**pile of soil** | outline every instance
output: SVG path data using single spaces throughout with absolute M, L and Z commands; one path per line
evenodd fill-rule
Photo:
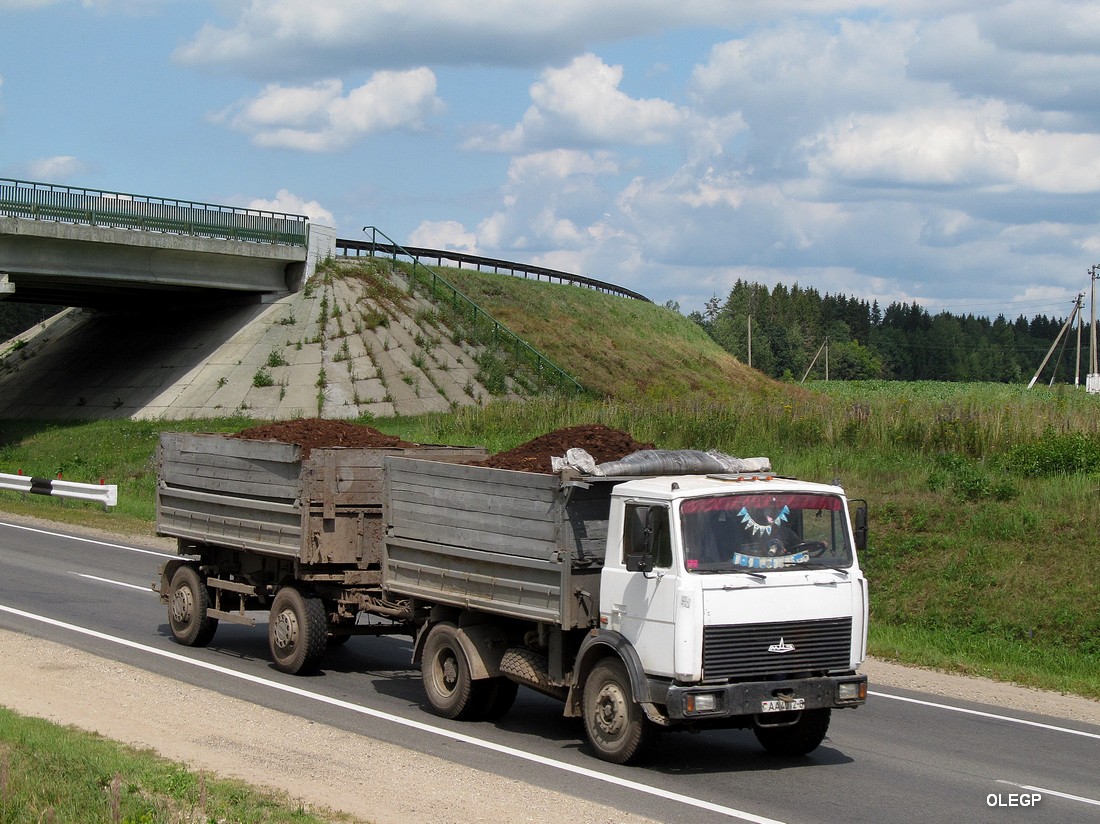
M 482 466 L 532 472 L 552 473 L 551 457 L 564 457 L 568 448 L 581 448 L 591 454 L 597 463 L 618 460 L 637 451 L 655 448 L 653 444 L 636 442 L 628 433 L 597 424 L 562 428 L 538 437 L 511 450 L 494 455 L 478 464 Z
M 499 453 L 474 465 L 531 472 L 552 473 L 551 458 L 564 456 L 569 448 L 581 448 L 591 454 L 597 463 L 618 460 L 637 451 L 654 448 L 653 444 L 636 442 L 628 433 L 598 424 L 562 428 L 538 437 L 507 451 Z M 272 440 L 301 446 L 303 458 L 307 457 L 312 449 L 334 447 L 365 448 L 397 447 L 407 448 L 419 445 L 379 431 L 371 427 L 338 420 L 311 418 L 263 424 L 237 432 L 233 437 L 254 440 Z
M 254 440 L 272 440 L 301 446 L 303 458 L 307 457 L 313 448 L 342 447 L 365 448 L 396 447 L 404 448 L 418 446 L 394 436 L 383 433 L 371 427 L 338 420 L 311 418 L 277 422 L 255 426 L 236 433 L 233 437 Z

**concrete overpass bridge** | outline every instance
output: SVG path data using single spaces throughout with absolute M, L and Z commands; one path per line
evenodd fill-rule
M 310 224 L 305 216 L 0 178 L 0 299 L 73 307 L 124 309 L 151 303 L 204 304 L 231 303 L 296 292 L 317 262 L 335 253 L 334 230 Z

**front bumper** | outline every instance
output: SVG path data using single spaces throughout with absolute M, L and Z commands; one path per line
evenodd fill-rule
M 866 700 L 867 676 L 852 673 L 843 675 L 784 680 L 689 686 L 670 685 L 667 692 L 666 709 L 669 719 L 674 722 L 692 722 L 761 715 L 763 720 L 778 713 L 761 713 L 763 702 L 779 701 L 781 706 L 791 699 L 802 699 L 802 709 L 838 708 L 850 708 L 862 705 Z M 696 709 L 704 705 L 709 709 Z

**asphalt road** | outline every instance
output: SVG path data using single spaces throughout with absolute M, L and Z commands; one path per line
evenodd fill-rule
M 558 703 L 523 689 L 513 711 L 492 724 L 447 722 L 426 712 L 418 672 L 410 666 L 411 642 L 405 638 L 356 638 L 330 652 L 320 675 L 292 677 L 275 671 L 268 660 L 265 625 L 249 628 L 222 623 L 210 647 L 184 648 L 171 641 L 164 608 L 150 588 L 163 555 L 154 549 L 68 535 L 61 531 L 0 523 L 0 626 L 75 647 L 162 675 L 400 746 L 663 821 L 691 823 L 736 821 L 921 823 L 936 822 L 1100 822 L 1100 727 L 901 690 L 873 688 L 866 707 L 834 713 L 828 740 L 809 757 L 785 760 L 765 756 L 750 731 L 663 734 L 648 764 L 638 767 L 609 766 L 587 754 L 580 722 L 561 718 Z

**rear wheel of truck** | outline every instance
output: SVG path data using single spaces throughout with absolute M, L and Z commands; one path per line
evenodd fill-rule
M 503 676 L 500 676 L 474 682 L 475 691 L 480 691 L 481 711 L 477 713 L 478 717 L 487 720 L 495 720 L 504 716 L 512 707 L 517 696 L 519 685 L 515 682 Z
M 617 764 L 626 764 L 640 756 L 653 732 L 652 725 L 646 717 L 643 708 L 634 701 L 629 677 L 623 663 L 615 658 L 607 658 L 598 662 L 586 680 L 583 691 L 584 724 L 589 742 L 600 759 Z
M 487 709 L 486 705 L 485 682 L 475 682 L 471 676 L 469 663 L 458 639 L 456 627 L 452 623 L 442 622 L 432 627 L 426 640 L 422 655 L 422 681 L 430 709 L 436 715 L 450 719 L 471 720 L 484 714 Z
M 292 585 L 278 590 L 273 601 L 268 625 L 269 645 L 274 664 L 280 671 L 292 674 L 306 673 L 316 668 L 324 654 L 328 644 L 326 615 L 321 599 L 305 596 Z
M 831 712 L 830 708 L 803 710 L 798 721 L 792 725 L 780 727 L 755 727 L 754 732 L 759 742 L 769 753 L 780 756 L 799 756 L 808 754 L 818 747 L 825 738 L 830 722 Z
M 171 579 L 168 606 L 169 626 L 174 639 L 182 645 L 199 647 L 207 645 L 212 639 L 218 626 L 218 620 L 208 616 L 207 612 L 211 605 L 210 594 L 197 569 L 189 565 L 183 565 L 176 570 Z

